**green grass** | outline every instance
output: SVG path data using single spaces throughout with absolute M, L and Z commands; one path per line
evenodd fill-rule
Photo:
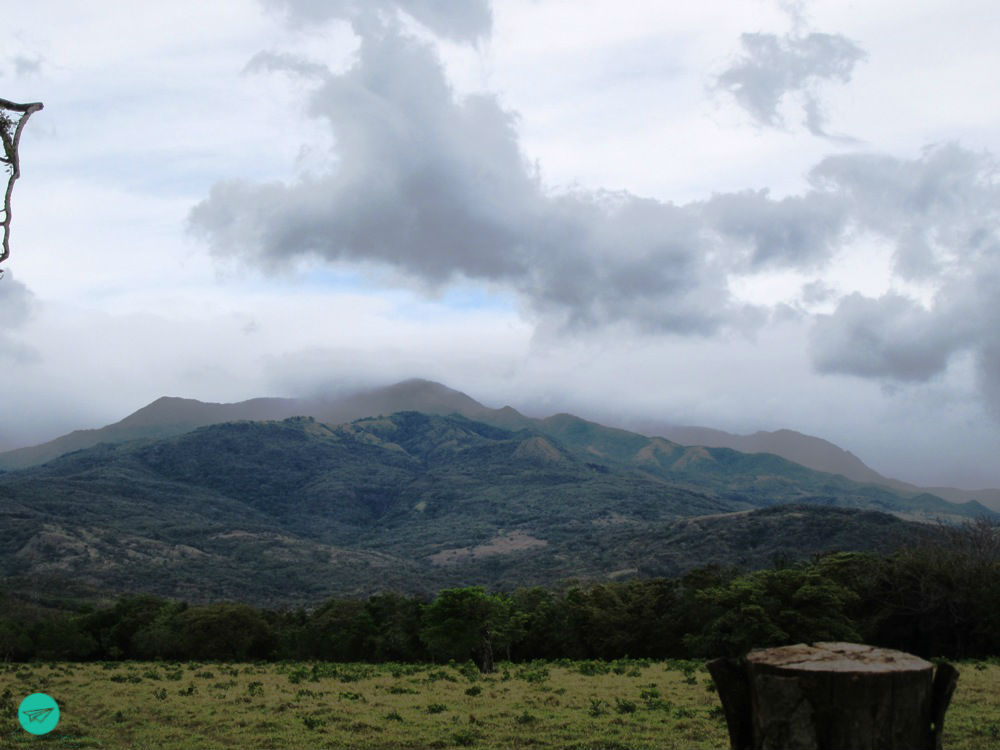
M 728 737 L 716 694 L 701 663 L 621 660 L 610 664 L 566 661 L 527 665 L 499 664 L 496 673 L 481 678 L 459 665 L 287 663 L 280 664 L 156 663 L 0 665 L 0 748 L 230 748 L 354 747 L 367 748 L 543 748 L 728 748 Z M 945 725 L 945 748 L 1000 748 L 1000 663 L 962 663 L 959 684 Z M 61 705 L 61 721 L 54 733 L 38 739 L 21 730 L 14 713 L 22 696 L 38 691 L 50 693 Z

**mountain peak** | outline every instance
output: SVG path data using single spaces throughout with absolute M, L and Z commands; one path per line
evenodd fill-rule
M 415 378 L 390 385 L 361 391 L 334 399 L 314 401 L 309 405 L 312 414 L 322 421 L 340 423 L 364 417 L 390 414 L 402 411 L 417 411 L 430 414 L 444 415 L 457 413 L 470 417 L 479 416 L 488 411 L 487 407 L 463 393 L 436 382 L 423 379 Z
M 199 416 L 207 407 L 219 405 L 210 404 L 193 399 L 171 396 L 162 396 L 119 421 L 118 425 L 143 425 L 158 424 L 168 421 L 176 423 L 197 420 Z

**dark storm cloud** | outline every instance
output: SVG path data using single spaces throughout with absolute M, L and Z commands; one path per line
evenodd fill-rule
M 815 135 L 829 137 L 825 129 L 825 117 L 818 91 L 819 85 L 826 81 L 849 82 L 856 64 L 865 58 L 865 52 L 844 36 L 824 33 L 795 34 L 781 36 L 765 33 L 746 33 L 741 35 L 742 56 L 716 78 L 716 86 L 732 95 L 737 103 L 761 126 L 780 127 L 785 124 L 779 108 L 786 97 L 797 97 L 803 109 L 804 123 L 809 131 Z
M 350 20 L 358 30 L 383 21 L 397 11 L 402 11 L 438 35 L 458 42 L 472 42 L 490 35 L 492 27 L 492 14 L 490 0 L 382 0 L 261 0 L 264 4 L 282 11 L 289 22 L 295 25 L 308 25 L 335 19 Z

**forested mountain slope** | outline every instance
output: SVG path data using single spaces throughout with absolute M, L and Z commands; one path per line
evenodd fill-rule
M 53 591 L 148 591 L 195 600 L 237 598 L 260 602 L 299 601 L 388 589 L 419 591 L 455 584 L 480 583 L 492 586 L 555 584 L 565 579 L 674 574 L 707 563 L 767 565 L 774 555 L 793 557 L 834 549 L 878 549 L 920 533 L 920 527 L 870 510 L 925 517 L 945 511 L 975 515 L 989 512 L 977 505 L 953 506 L 931 496 L 915 500 L 805 468 L 770 455 L 751 456 L 724 449 L 691 448 L 566 417 L 549 419 L 547 430 L 509 430 L 461 417 L 404 412 L 340 425 L 323 424 L 310 418 L 216 424 L 171 437 L 99 446 L 68 454 L 46 465 L 0 475 L 0 574 L 11 584 Z M 795 510 L 757 509 L 795 502 Z

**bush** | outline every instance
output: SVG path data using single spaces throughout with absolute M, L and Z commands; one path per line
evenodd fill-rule
M 616 705 L 615 706 L 616 711 L 621 714 L 630 713 L 634 713 L 637 709 L 636 703 L 630 700 L 620 698 L 616 698 L 615 701 Z

